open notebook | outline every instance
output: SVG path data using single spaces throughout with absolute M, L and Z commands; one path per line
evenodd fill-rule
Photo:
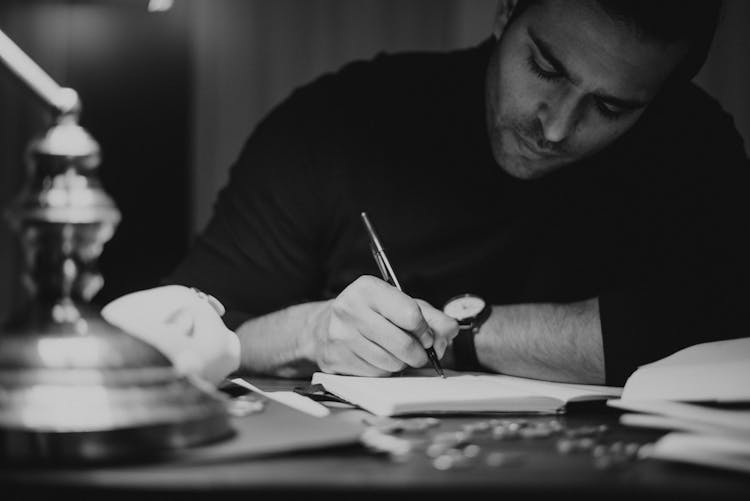
M 386 378 L 378 378 L 336 375 L 315 372 L 312 379 L 312 384 L 320 384 L 329 392 L 376 415 L 385 416 L 412 414 L 502 412 L 533 413 L 554 413 L 562 411 L 569 401 L 604 400 L 621 395 L 621 388 L 614 387 L 547 382 L 503 375 L 482 374 L 478 375 L 450 375 L 445 379 L 434 376 L 405 376 Z

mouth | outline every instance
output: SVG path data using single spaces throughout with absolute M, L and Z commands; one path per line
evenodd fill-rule
M 518 146 L 519 152 L 521 155 L 530 160 L 536 160 L 547 159 L 556 156 L 555 152 L 548 150 L 541 150 L 531 141 L 526 139 L 517 132 L 513 130 L 513 135 Z

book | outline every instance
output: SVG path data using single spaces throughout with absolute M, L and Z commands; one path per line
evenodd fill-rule
M 750 401 L 750 357 L 750 337 L 697 344 L 678 351 L 671 355 L 636 369 L 626 381 L 622 395 L 622 400 L 651 400 L 655 399 L 679 401 L 728 402 L 737 402 Z
M 693 403 L 662 400 L 648 400 L 619 399 L 608 401 L 608 405 L 632 412 L 624 414 L 620 417 L 620 422 L 627 425 L 663 429 L 670 429 L 739 437 L 750 440 L 750 408 L 724 408 Z
M 665 460 L 736 471 L 743 473 L 750 473 L 750 440 L 731 436 L 678 432 L 670 432 L 660 438 L 654 443 L 641 449 L 640 456 L 646 458 Z
M 470 374 L 447 371 L 445 379 L 433 375 L 423 376 L 424 372 L 416 371 L 402 376 L 383 378 L 336 375 L 318 372 L 313 375 L 312 384 L 320 384 L 330 393 L 378 416 L 391 416 L 415 414 L 510 413 L 562 413 L 569 402 L 604 400 L 620 396 L 622 388 L 616 387 L 549 382 L 497 374 Z
M 608 406 L 634 412 L 621 416 L 621 423 L 638 426 L 750 437 L 750 376 L 750 337 L 697 344 L 681 350 L 669 356 L 638 368 L 626 381 L 621 398 L 607 401 Z
M 619 417 L 622 424 L 669 431 L 643 450 L 642 457 L 680 462 L 750 473 L 750 358 L 750 337 L 698 344 L 680 350 L 669 356 L 638 368 L 627 380 L 620 398 L 607 401 L 608 406 L 630 411 Z

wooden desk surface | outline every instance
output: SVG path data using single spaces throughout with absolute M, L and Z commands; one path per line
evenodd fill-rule
M 643 499 L 718 500 L 750 499 L 750 476 L 732 472 L 684 464 L 649 460 L 634 460 L 605 469 L 598 465 L 590 450 L 563 454 L 558 449 L 559 434 L 543 438 L 518 438 L 511 440 L 499 440 L 479 433 L 471 440 L 481 447 L 481 455 L 468 466 L 442 471 L 435 468 L 432 459 L 419 447 L 404 461 L 394 461 L 386 454 L 374 453 L 360 444 L 197 464 L 167 462 L 79 468 L 5 468 L 0 471 L 0 491 L 5 499 L 47 499 L 52 495 L 73 494 L 77 500 L 92 498 L 143 499 L 249 498 L 254 495 L 289 497 L 295 495 L 310 499 L 382 499 L 393 496 L 430 500 L 469 497 L 473 500 L 506 498 L 543 499 L 574 496 L 578 499 Z M 507 418 L 534 420 L 557 420 L 565 429 L 572 430 L 585 426 L 606 425 L 608 430 L 601 438 L 602 443 L 649 443 L 664 432 L 625 427 L 618 424 L 619 412 L 601 405 L 583 404 L 558 417 L 501 416 Z M 458 430 L 463 424 L 487 421 L 488 417 L 441 417 L 440 424 L 428 433 Z M 263 389 L 285 389 L 306 383 L 298 381 L 252 380 Z M 489 465 L 485 459 L 490 452 L 500 452 L 516 459 L 500 466 Z M 425 439 L 425 431 L 399 435 L 418 443 Z M 330 419 L 351 420 L 357 411 L 340 411 Z M 244 419 L 264 419 L 262 413 Z

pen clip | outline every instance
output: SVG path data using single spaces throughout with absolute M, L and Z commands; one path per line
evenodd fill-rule
M 387 276 L 387 281 L 392 285 L 401 291 L 402 289 L 389 262 L 383 253 L 378 253 L 378 257 L 381 259 L 378 262 L 380 267 L 382 267 L 381 271 L 386 278 Z M 383 268 L 386 271 L 382 271 Z
M 392 277 L 388 270 L 384 260 L 383 260 L 382 256 L 375 247 L 375 246 L 371 244 L 371 250 L 375 261 L 378 267 L 382 277 L 385 281 L 393 285 Z

